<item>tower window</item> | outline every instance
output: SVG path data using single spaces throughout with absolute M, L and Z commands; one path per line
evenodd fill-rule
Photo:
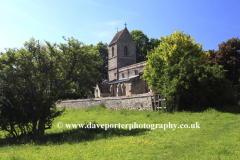
M 124 55 L 127 55 L 128 54 L 128 50 L 126 45 L 124 48 Z
M 114 55 L 114 47 L 112 47 L 112 58 Z
M 124 78 L 124 72 L 122 75 L 122 78 Z

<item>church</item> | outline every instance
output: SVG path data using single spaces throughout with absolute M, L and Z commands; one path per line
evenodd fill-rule
M 141 76 L 144 72 L 144 63 L 147 61 L 136 63 L 136 45 L 127 28 L 126 24 L 124 29 L 116 33 L 109 45 L 108 60 L 108 83 L 101 84 L 97 84 L 95 88 L 94 95 L 95 93 L 95 98 L 106 97 L 114 97 L 129 96 L 146 93 L 150 92 L 147 82 L 142 79 Z

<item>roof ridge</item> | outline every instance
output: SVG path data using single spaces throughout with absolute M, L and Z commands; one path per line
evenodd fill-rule
M 126 28 L 122 29 L 122 30 L 117 32 L 112 40 L 109 45 L 109 46 L 117 42 L 120 37 L 125 29 L 128 29 Z

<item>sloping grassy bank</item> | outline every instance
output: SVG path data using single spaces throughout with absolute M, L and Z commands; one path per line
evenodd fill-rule
M 239 134 L 240 128 L 240 114 L 226 113 L 219 112 L 211 109 L 201 113 L 179 112 L 181 113 L 169 113 L 146 111 L 116 110 L 108 110 L 101 106 L 85 109 L 67 109 L 64 115 L 55 119 L 52 129 L 46 131 L 46 135 L 40 138 L 28 137 L 24 137 L 20 139 L 4 139 L 4 132 L 0 132 L 1 137 L 0 142 L 0 159 L 114 159 L 204 159 L 240 159 L 240 138 Z M 75 129 L 66 127 L 66 124 L 83 124 L 95 121 L 99 124 L 134 124 L 138 124 L 138 128 L 129 130 L 129 128 L 119 129 Z M 178 128 L 182 124 L 188 124 L 188 127 L 195 123 L 195 128 Z M 148 124 L 159 124 L 156 129 L 146 128 Z M 144 127 L 145 122 L 145 128 L 139 128 L 141 123 Z M 172 128 L 169 128 L 169 123 L 172 124 Z M 198 126 L 201 128 L 196 128 L 196 121 Z M 159 128 L 162 124 L 164 128 Z M 173 128 L 174 123 L 177 127 Z

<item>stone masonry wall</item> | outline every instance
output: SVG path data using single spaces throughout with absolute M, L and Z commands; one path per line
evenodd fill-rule
M 151 96 L 147 94 L 144 94 L 133 97 L 111 97 L 101 98 L 87 99 L 73 100 L 63 101 L 56 106 L 59 108 L 63 107 L 70 108 L 76 108 L 74 109 L 81 108 L 87 108 L 91 106 L 95 105 L 95 106 L 101 103 L 103 103 L 107 109 L 116 110 L 126 109 L 131 110 L 152 110 Z

